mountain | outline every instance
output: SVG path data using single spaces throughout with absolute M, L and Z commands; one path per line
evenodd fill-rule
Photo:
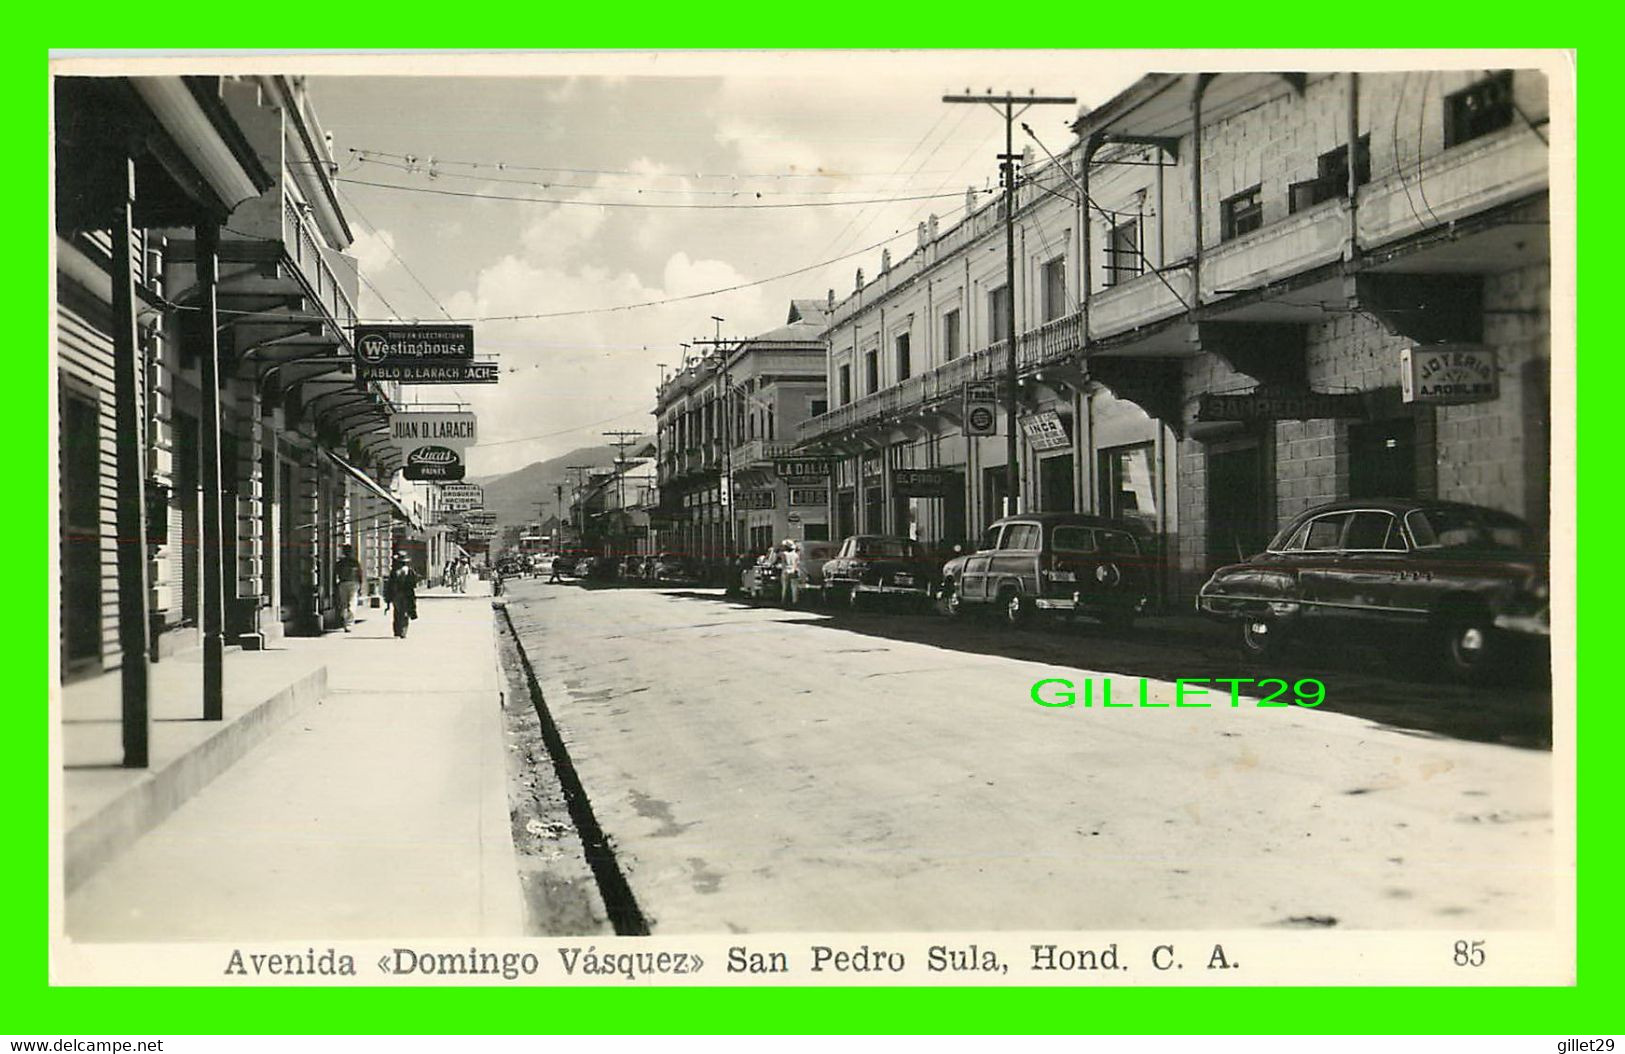
M 481 485 L 484 491 L 484 509 L 496 513 L 498 525 L 519 525 L 555 515 L 557 511 L 555 486 L 565 486 L 564 497 L 567 503 L 578 474 L 567 469 L 571 465 L 584 465 L 608 471 L 614 464 L 616 449 L 612 444 L 578 448 L 549 460 L 538 462 L 508 473 L 469 481 Z M 652 442 L 653 436 L 643 436 L 626 448 L 629 458 L 633 452 Z M 635 466 L 631 475 L 641 474 Z M 540 508 L 536 507 L 538 502 L 546 503 Z

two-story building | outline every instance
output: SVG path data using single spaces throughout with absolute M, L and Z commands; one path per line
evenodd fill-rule
M 925 226 L 917 250 L 836 305 L 828 331 L 831 411 L 801 428 L 803 446 L 837 454 L 836 522 L 948 540 L 994 519 L 1004 508 L 1004 436 L 966 436 L 966 390 L 998 400 L 995 428 L 1004 429 L 1005 310 L 1017 310 L 1022 509 L 1083 509 L 1137 520 L 1160 539 L 1171 570 L 1167 595 L 1188 593 L 1211 566 L 1258 550 L 1282 521 L 1314 502 L 1349 496 L 1433 496 L 1501 507 L 1545 526 L 1548 500 L 1549 258 L 1545 76 L 1534 70 L 1459 70 L 1422 72 L 1158 74 L 1145 77 L 1074 124 L 1078 138 L 1055 158 L 1027 165 L 1015 212 L 1016 291 L 1005 290 L 1002 203 L 984 205 L 944 232 Z M 950 486 L 924 501 L 907 493 L 916 468 L 945 469 Z
M 657 478 L 661 503 L 651 514 L 659 551 L 678 551 L 704 563 L 718 566 L 732 553 L 762 550 L 781 538 L 818 539 L 830 537 L 825 475 L 802 476 L 797 469 L 816 469 L 820 459 L 801 459 L 796 466 L 788 466 L 802 422 L 826 413 L 824 329 L 828 303 L 816 300 L 795 300 L 782 327 L 713 350 L 668 378 L 657 392 Z

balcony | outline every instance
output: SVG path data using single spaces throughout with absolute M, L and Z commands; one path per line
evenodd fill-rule
M 300 272 L 314 297 L 342 329 L 351 329 L 358 317 L 354 303 L 359 279 L 356 262 L 344 254 L 323 247 L 301 215 L 294 201 L 285 196 L 282 209 L 283 221 L 282 240 L 285 253 Z
M 768 440 L 759 438 L 749 440 L 734 447 L 731 454 L 732 467 L 736 470 L 749 466 L 767 464 L 776 458 L 789 455 L 795 446 L 792 442 L 784 440 Z
M 1244 236 L 1213 246 L 1204 252 L 1201 264 L 1201 292 L 1204 303 L 1235 293 L 1255 289 L 1342 259 L 1349 229 L 1347 200 L 1336 198 L 1274 222 Z
M 1508 128 L 1449 149 L 1401 172 L 1389 173 L 1361 189 L 1356 208 L 1357 236 L 1362 249 L 1375 248 L 1432 227 L 1442 226 L 1469 215 L 1536 194 L 1548 186 L 1549 147 L 1533 132 L 1519 121 Z
M 842 406 L 803 422 L 798 429 L 798 443 L 806 443 L 901 417 L 940 402 L 961 397 L 964 384 L 975 381 L 995 381 L 1003 377 L 1007 368 L 1007 342 L 1000 341 Z M 1018 371 L 1029 372 L 1066 360 L 1081 349 L 1082 313 L 1072 313 L 1020 335 L 1017 345 Z
M 1156 274 L 1143 274 L 1092 295 L 1089 301 L 1089 337 L 1091 341 L 1099 341 L 1180 315 L 1194 302 L 1192 272 L 1187 268 L 1177 267 L 1164 270 L 1160 279 Z

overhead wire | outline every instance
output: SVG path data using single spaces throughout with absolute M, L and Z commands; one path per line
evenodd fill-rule
M 933 197 L 951 197 L 955 195 L 914 195 L 883 198 L 819 201 L 722 203 L 664 202 L 624 202 L 585 200 L 574 198 L 553 198 L 458 191 L 434 187 L 415 186 L 339 177 L 337 183 L 415 193 L 475 199 L 561 205 L 592 206 L 608 208 L 718 210 L 754 210 L 812 208 L 828 208 L 926 200 Z
M 645 170 L 579 168 L 571 167 L 530 165 L 502 162 L 460 160 L 353 147 L 348 149 L 351 154 L 364 154 L 375 157 L 385 157 L 408 162 L 478 168 L 490 168 L 500 171 L 558 172 L 576 175 L 626 175 L 647 177 L 651 174 Z M 705 172 L 679 173 L 686 177 L 702 179 L 841 179 L 853 177 L 883 177 L 889 174 L 877 172 L 820 172 L 767 172 L 751 173 L 729 172 L 711 173 Z

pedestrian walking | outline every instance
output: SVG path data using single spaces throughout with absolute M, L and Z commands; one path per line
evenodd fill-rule
M 346 545 L 341 547 L 341 554 L 334 567 L 334 573 L 339 603 L 343 631 L 349 633 L 355 617 L 354 606 L 363 582 L 363 575 L 360 563 L 353 555 L 353 547 Z
M 549 583 L 562 583 L 561 570 L 562 556 L 556 554 L 550 562 L 550 576 L 548 580 Z
M 794 539 L 786 539 L 781 546 L 780 568 L 780 601 L 782 606 L 793 607 L 798 604 L 800 597 L 800 547 Z
M 415 589 L 419 578 L 411 567 L 405 552 L 398 552 L 394 555 L 392 569 L 384 587 L 386 609 L 393 605 L 393 632 L 399 638 L 405 638 L 411 621 L 417 618 Z

